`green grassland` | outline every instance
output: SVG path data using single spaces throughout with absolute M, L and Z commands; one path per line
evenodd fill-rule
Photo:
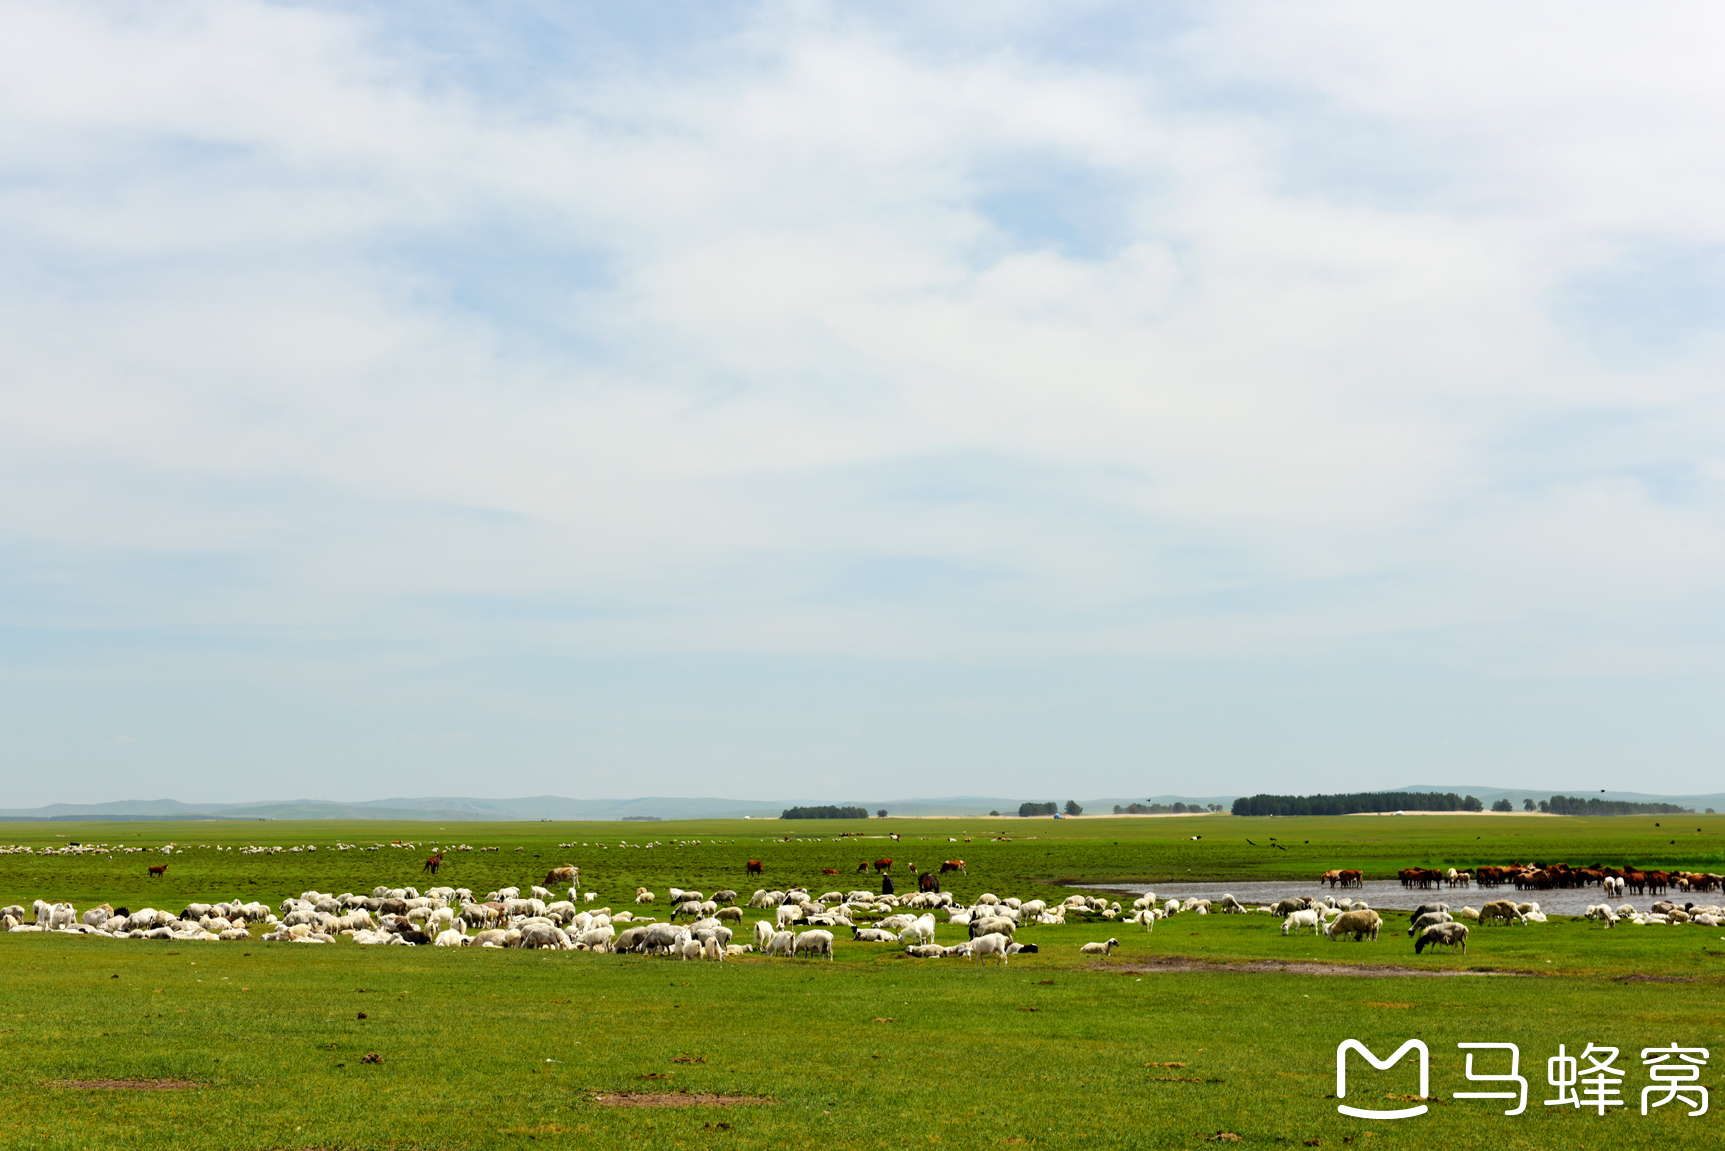
M 249 943 L 191 944 L 0 934 L 0 1079 L 10 1104 L 0 1115 L 0 1147 L 448 1148 L 616 1146 L 638 1140 L 678 1146 L 1200 1146 L 1219 1130 L 1239 1134 L 1243 1146 L 1470 1147 L 1716 1146 L 1725 1103 L 1693 1120 L 1679 1104 L 1640 1116 L 1641 1047 L 1679 1042 L 1715 1052 L 1702 1080 L 1717 1093 L 1725 1063 L 1725 932 L 1697 927 L 1602 930 L 1582 921 L 1474 930 L 1468 955 L 1415 955 L 1394 915 L 1376 944 L 1284 937 L 1268 916 L 1177 916 L 1145 931 L 1104 921 L 1022 929 L 1042 950 L 1001 967 L 907 958 L 895 946 L 840 942 L 835 963 L 749 958 L 720 965 L 581 953 Z M 181 844 L 176 854 L 0 855 L 0 903 L 50 898 L 166 907 L 235 896 L 272 903 L 311 887 L 335 893 L 415 883 L 431 846 L 499 847 L 450 854 L 440 881 L 477 890 L 536 881 L 554 864 L 580 865 L 584 884 L 620 910 L 639 884 L 657 891 L 661 918 L 668 885 L 751 890 L 742 863 L 761 859 L 767 886 L 868 887 L 856 863 L 892 855 L 896 870 L 964 857 L 971 873 L 947 883 L 958 895 L 1063 896 L 1056 882 L 1280 876 L 1300 893 L 1327 867 L 1357 866 L 1381 876 L 1405 866 L 1565 860 L 1718 870 L 1722 816 L 1591 819 L 1467 816 L 1249 820 L 1219 816 L 1163 819 L 555 824 L 0 824 L 0 844 Z M 1432 1114 L 1404 1121 L 1350 1119 L 1335 1112 L 1335 1046 L 1355 1037 L 1382 1055 L 1417 1036 L 1432 1050 Z M 1621 1047 L 1628 1105 L 1609 1115 L 1546 1106 L 1545 1059 L 1592 1043 Z M 1519 1042 L 1531 1096 L 1526 1115 L 1503 1117 L 1501 1104 L 1449 1098 L 1467 1087 L 1456 1042 Z M 767 1096 L 768 1105 L 653 1109 L 599 1107 L 594 1095 L 632 1090 Z M 1418 1088 L 1406 1061 L 1390 1073 L 1354 1065 L 1349 1104 L 1394 1107 Z M 194 1089 L 144 1093 L 55 1087 L 61 1080 L 193 1079 Z M 1077 945 L 1115 935 L 1124 946 L 1104 963 L 1080 957 Z M 261 856 L 214 849 L 263 843 L 320 848 Z M 1372 977 L 1325 974 L 1339 964 L 1377 971 Z M 167 858 L 168 876 L 151 881 L 144 868 Z M 963 938 L 942 922 L 939 942 Z

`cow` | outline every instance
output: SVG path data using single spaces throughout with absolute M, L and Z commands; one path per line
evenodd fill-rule
M 1340 870 L 1334 869 L 1326 871 L 1319 879 L 1320 886 L 1327 883 L 1333 888 L 1339 883 L 1341 874 Z
M 168 867 L 167 863 L 162 865 L 149 865 L 148 869 L 150 877 L 155 878 L 164 876 Z
M 750 860 L 746 862 L 746 875 L 762 875 L 764 870 L 762 862 L 758 860 Z
M 838 870 L 834 868 L 826 868 L 822 870 L 822 875 L 833 876 L 838 875 Z
M 860 864 L 856 870 L 857 873 L 867 873 L 869 870 L 869 865 L 866 860 L 858 863 Z
M 1363 872 L 1359 870 L 1349 869 L 1338 872 L 1340 886 L 1344 888 L 1353 887 L 1358 888 L 1363 887 Z
M 893 860 L 890 857 L 874 860 L 873 868 L 876 873 L 890 872 Z
M 941 874 L 944 874 L 955 871 L 967 875 L 967 871 L 965 861 L 961 860 L 949 860 L 942 863 L 940 870 Z
M 429 856 L 422 865 L 422 871 L 428 871 L 434 876 L 437 874 L 442 862 L 442 852 Z
M 940 888 L 940 882 L 935 872 L 924 872 L 919 877 L 919 890 L 923 892 L 938 892 Z
M 549 888 L 553 888 L 562 884 L 573 884 L 578 874 L 578 869 L 573 866 L 560 866 L 549 871 L 542 886 Z

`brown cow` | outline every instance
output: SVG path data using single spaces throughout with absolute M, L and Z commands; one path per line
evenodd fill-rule
M 890 857 L 874 860 L 873 867 L 875 872 L 880 873 L 889 872 L 893 861 Z
M 938 892 L 940 888 L 940 882 L 936 874 L 931 871 L 922 873 L 919 877 L 919 890 L 923 892 Z
M 1340 886 L 1344 888 L 1353 887 L 1363 887 L 1363 871 L 1350 869 L 1339 871 L 1338 876 Z
M 573 884 L 578 874 L 578 868 L 571 866 L 560 866 L 549 871 L 542 886 L 549 888 L 562 884 Z
M 961 860 L 947 860 L 941 865 L 940 872 L 944 874 L 951 872 L 956 871 L 962 874 L 968 874 L 965 861 Z
M 164 877 L 167 869 L 168 865 L 149 865 L 148 869 L 150 877 Z
M 422 871 L 428 871 L 435 877 L 441 865 L 442 859 L 442 853 L 437 853 L 427 858 L 422 865 Z
M 762 875 L 764 870 L 762 862 L 758 860 L 750 860 L 746 862 L 746 875 Z

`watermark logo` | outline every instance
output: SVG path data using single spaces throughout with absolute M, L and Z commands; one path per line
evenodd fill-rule
M 1387 1070 L 1396 1064 L 1409 1050 L 1418 1050 L 1419 1097 L 1429 1097 L 1429 1051 L 1423 1040 L 1409 1039 L 1387 1059 L 1381 1061 L 1360 1041 L 1348 1038 L 1338 1046 L 1336 1056 L 1336 1098 L 1346 1099 L 1346 1057 L 1349 1050 L 1357 1051 L 1377 1070 Z M 1427 1105 L 1421 1104 L 1415 1107 L 1391 1110 L 1378 1110 L 1339 1105 L 1337 1109 L 1341 1114 L 1368 1119 L 1397 1119 L 1413 1117 L 1427 1113 Z
M 1518 1073 L 1520 1053 L 1518 1046 L 1512 1043 L 1458 1043 L 1458 1047 L 1466 1052 L 1465 1077 L 1472 1082 L 1491 1082 L 1514 1083 L 1519 1085 L 1519 1091 L 1454 1092 L 1453 1099 L 1495 1099 L 1518 1100 L 1517 1106 L 1502 1113 L 1507 1116 L 1521 1115 L 1526 1109 L 1528 1087 L 1526 1079 Z M 1478 1050 L 1507 1050 L 1510 1054 L 1510 1068 L 1507 1074 L 1475 1074 L 1474 1052 Z
M 1547 1062 L 1547 1082 L 1557 1095 L 1544 1101 L 1544 1105 L 1592 1109 L 1601 1116 L 1631 1100 L 1623 1098 L 1627 1071 L 1618 1064 L 1621 1048 L 1590 1043 L 1577 1055 L 1570 1055 L 1564 1043 Z M 1652 1083 L 1640 1091 L 1640 1114 L 1681 1101 L 1692 1118 L 1708 1113 L 1710 1091 L 1699 1080 L 1711 1054 L 1707 1048 L 1680 1046 L 1674 1041 L 1667 1046 L 1641 1048 L 1641 1060 Z M 1521 1052 L 1516 1044 L 1504 1042 L 1462 1042 L 1456 1047 L 1465 1053 L 1465 1077 L 1468 1082 L 1500 1085 L 1514 1089 L 1453 1092 L 1455 1100 L 1498 1100 L 1514 1102 L 1503 1114 L 1512 1117 L 1526 1112 L 1529 1084 L 1520 1071 Z M 1380 1059 L 1360 1041 L 1347 1038 L 1336 1047 L 1336 1099 L 1347 1098 L 1347 1055 L 1355 1051 L 1378 1071 L 1389 1070 L 1411 1051 L 1418 1052 L 1419 1099 L 1430 1099 L 1429 1051 L 1424 1041 L 1408 1039 L 1387 1058 Z M 1424 1104 L 1398 1109 L 1368 1109 L 1339 1104 L 1336 1110 L 1345 1115 L 1370 1119 L 1405 1119 L 1427 1114 L 1428 1106 Z M 1475 1067 L 1476 1052 L 1501 1052 L 1508 1055 L 1508 1073 L 1484 1073 Z

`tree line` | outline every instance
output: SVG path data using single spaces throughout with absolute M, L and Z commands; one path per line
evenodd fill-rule
M 1403 792 L 1374 793 L 1373 792 L 1304 796 L 1284 796 L 1261 794 L 1237 799 L 1231 808 L 1234 815 L 1263 816 L 1337 815 L 1402 811 L 1483 811 L 1483 803 L 1475 796 L 1460 796 L 1455 793 Z M 1523 800 L 1523 810 L 1566 815 L 1601 816 L 1685 813 L 1694 809 L 1666 803 L 1645 803 L 1554 795 L 1548 800 Z M 1491 806 L 1494 812 L 1508 812 L 1514 810 L 1510 800 L 1500 799 Z
M 785 809 L 779 818 L 786 819 L 865 819 L 869 817 L 869 810 L 860 806 L 821 805 L 823 806 L 798 806 Z M 882 811 L 883 818 L 886 813 Z
M 1244 816 L 1271 816 L 1338 815 L 1403 811 L 1484 811 L 1484 804 L 1476 797 L 1445 793 L 1362 792 L 1306 796 L 1294 796 L 1261 794 L 1237 799 L 1232 806 L 1232 814 Z

